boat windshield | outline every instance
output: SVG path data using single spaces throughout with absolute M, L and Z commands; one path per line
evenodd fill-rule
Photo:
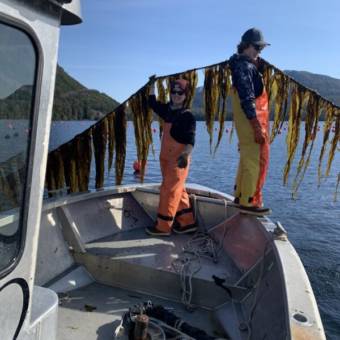
M 21 29 L 4 23 L 0 21 L 0 139 L 0 272 L 4 273 L 15 261 L 22 249 L 22 243 L 25 221 L 25 210 L 24 201 L 28 167 L 29 152 L 31 140 L 31 133 L 33 105 L 37 67 L 37 53 L 32 40 L 28 34 Z

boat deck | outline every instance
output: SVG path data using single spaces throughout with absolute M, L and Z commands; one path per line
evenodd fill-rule
M 191 253 L 183 253 L 183 249 L 193 235 L 178 235 L 174 234 L 169 237 L 151 237 L 145 233 L 144 228 L 137 228 L 85 244 L 85 253 L 75 253 L 75 257 L 78 264 L 84 265 L 97 282 L 151 295 L 158 296 L 175 301 L 181 301 L 182 294 L 181 273 L 185 272 L 187 277 L 192 276 L 192 304 L 212 309 L 226 302 L 229 298 L 225 291 L 217 287 L 213 279 L 213 275 L 225 279 L 229 285 L 233 286 L 238 280 L 242 274 L 229 257 L 221 250 L 216 263 L 210 258 L 196 257 Z M 194 244 L 193 249 L 197 251 L 198 247 Z M 215 250 L 219 245 L 215 244 Z
M 137 264 L 144 267 L 154 268 L 163 271 L 175 272 L 172 264 L 174 260 L 183 256 L 183 249 L 190 239 L 192 239 L 193 235 L 183 235 L 173 234 L 169 237 L 151 237 L 145 233 L 144 227 L 127 231 L 86 244 L 86 251 L 91 254 L 97 256 L 103 256 L 118 260 L 123 260 L 131 264 Z M 214 264 L 211 259 L 203 257 L 200 258 L 201 269 L 194 277 L 212 281 L 212 275 L 229 278 L 230 282 L 236 282 L 240 276 L 240 272 L 235 266 L 229 257 L 224 254 L 221 257 L 221 251 L 218 257 L 218 262 Z M 214 246 L 218 249 L 218 244 Z
M 85 287 L 70 292 L 60 299 L 58 329 L 58 340 L 76 340 L 93 339 L 102 340 L 113 339 L 115 329 L 119 324 L 122 316 L 130 307 L 150 300 L 150 296 L 112 287 L 97 283 L 93 283 Z M 182 304 L 158 298 L 152 297 L 152 302 L 156 305 L 160 304 L 168 308 L 178 316 L 184 319 L 193 326 L 203 329 L 210 335 L 218 335 L 213 328 L 212 315 L 210 311 L 198 308 L 191 312 L 187 311 Z

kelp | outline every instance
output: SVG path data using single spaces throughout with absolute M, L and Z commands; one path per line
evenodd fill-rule
M 323 127 L 323 140 L 321 149 L 319 157 L 318 168 L 318 184 L 320 187 L 322 175 L 322 163 L 324 155 L 328 141 L 332 126 L 332 121 L 333 123 L 334 116 L 336 109 L 330 105 L 328 105 L 326 112 L 325 119 Z
M 301 122 L 305 116 L 305 135 L 293 185 L 294 193 L 298 190 L 300 184 L 309 165 L 321 114 L 325 114 L 323 141 L 319 157 L 318 172 L 319 181 L 322 176 L 322 163 L 330 137 L 330 132 L 334 128 L 334 135 L 331 139 L 325 175 L 328 176 L 338 145 L 340 129 L 339 117 L 340 108 L 313 91 L 300 84 L 295 80 L 264 60 L 262 62 L 264 83 L 269 99 L 269 108 L 275 114 L 271 132 L 271 143 L 281 130 L 284 123 L 288 117 L 287 150 L 287 159 L 284 169 L 283 180 L 286 185 L 292 163 L 294 159 L 299 139 Z M 125 103 L 129 104 L 132 111 L 138 159 L 142 161 L 142 179 L 144 175 L 144 168 L 152 140 L 151 127 L 152 113 L 148 105 L 149 84 L 146 84 L 105 119 L 98 122 L 92 127 L 93 138 L 96 160 L 96 187 L 102 187 L 104 175 L 104 160 L 108 138 L 108 170 L 112 166 L 115 149 L 116 184 L 120 184 L 123 178 L 126 149 L 126 126 Z M 87 131 L 87 139 L 83 140 L 78 135 L 75 144 L 71 141 L 61 146 L 56 154 L 49 153 L 46 180 L 48 187 L 58 189 L 59 184 L 63 186 L 63 171 L 49 169 L 53 167 L 64 170 L 66 184 L 71 192 L 87 189 L 88 173 L 91 153 L 88 142 L 92 132 Z M 229 91 L 231 85 L 228 61 L 201 68 L 205 70 L 204 86 L 203 90 L 206 126 L 210 137 L 209 141 L 211 152 L 215 117 L 218 116 L 219 130 L 215 151 L 220 143 L 223 132 Z M 191 85 L 191 93 L 187 96 L 190 106 L 194 97 L 197 80 L 197 68 L 185 72 L 156 78 L 158 93 L 158 100 L 166 103 L 170 88 L 170 82 L 179 78 L 187 79 Z M 86 159 L 81 150 L 86 150 Z M 162 123 L 160 123 L 160 133 L 162 130 Z M 231 140 L 233 128 L 229 135 Z M 166 81 L 167 87 L 163 86 Z
M 274 70 L 272 66 L 266 63 L 262 62 L 262 58 L 261 60 L 261 64 L 260 68 L 262 69 L 263 80 L 266 91 L 268 95 L 268 97 L 270 97 L 271 85 L 271 81 Z
M 334 202 L 338 201 L 337 200 L 338 191 L 340 182 L 340 173 L 338 173 L 337 179 L 336 190 L 335 188 L 334 198 Z
M 189 90 L 187 94 L 185 102 L 185 106 L 189 108 L 189 110 L 192 106 L 192 105 L 194 98 L 198 80 L 198 76 L 196 70 L 192 70 L 184 73 L 181 76 L 181 78 L 186 79 L 189 83 Z
M 137 151 L 137 157 L 140 162 L 141 160 L 141 181 L 145 180 L 144 179 L 145 166 L 147 161 L 150 145 L 152 145 L 152 133 L 151 129 L 152 117 L 152 111 L 148 104 L 149 86 L 146 86 L 128 101 L 133 114 L 133 118 L 135 135 L 135 139 Z
M 164 104 L 167 102 L 167 98 L 166 89 L 165 90 L 163 79 L 159 78 L 156 83 L 158 95 L 157 100 Z M 163 130 L 164 123 L 163 119 L 159 116 L 157 116 L 158 121 L 159 125 L 159 137 L 161 138 Z
M 205 115 L 207 130 L 210 137 L 209 141 L 210 145 L 210 152 L 211 152 L 213 136 L 213 132 L 215 116 L 218 111 L 219 97 L 219 90 L 220 92 L 219 83 L 219 66 L 210 67 L 205 69 L 204 90 L 203 89 L 204 101 Z
M 274 120 L 272 125 L 270 141 L 272 143 L 276 136 L 280 131 L 284 122 L 286 117 L 286 113 L 288 105 L 288 99 L 290 86 L 288 77 L 281 72 L 275 71 L 274 75 L 272 79 L 273 79 L 272 87 L 275 87 L 271 90 L 270 99 L 270 103 L 274 103 Z M 276 91 L 276 97 L 274 95 Z M 277 87 L 277 89 L 274 88 Z M 269 106 L 272 107 L 272 105 Z
M 333 159 L 334 159 L 335 152 L 338 144 L 340 140 L 340 109 L 335 116 L 334 114 L 335 125 L 335 129 L 334 134 L 331 144 L 331 146 L 329 152 L 327 164 L 326 173 L 326 177 L 329 176 L 330 171 Z
M 108 136 L 108 121 L 107 116 L 92 128 L 93 141 L 94 149 L 95 160 L 96 170 L 95 188 L 102 188 L 104 184 L 104 174 L 105 164 L 104 166 Z
M 60 151 L 64 166 L 64 171 L 65 181 L 67 188 L 68 193 L 73 193 L 79 191 L 78 179 L 77 158 L 77 144 L 75 138 L 67 143 L 62 145 L 59 149 Z
M 311 155 L 314 145 L 315 138 L 317 133 L 319 118 L 324 107 L 324 103 L 313 93 L 307 93 L 308 101 L 306 109 L 305 128 L 305 135 L 300 159 L 293 184 L 292 196 L 295 197 L 299 187 L 303 179 L 310 162 Z M 305 158 L 306 153 L 307 157 Z
M 46 185 L 48 192 L 48 196 L 53 196 L 53 191 L 59 190 L 63 188 L 65 184 L 64 165 L 62 154 L 59 148 L 48 154 L 46 173 Z
M 114 129 L 115 143 L 115 164 L 116 182 L 116 186 L 121 184 L 124 172 L 126 153 L 126 133 L 127 123 L 125 111 L 125 105 L 121 105 L 117 110 L 116 108 L 115 117 Z
M 75 138 L 77 153 L 77 163 L 78 181 L 79 191 L 82 192 L 88 191 L 89 180 L 90 176 L 91 165 L 92 153 L 92 128 L 79 135 Z
M 159 78 L 156 82 L 157 90 L 158 93 L 157 100 L 165 104 L 167 101 L 167 95 L 166 90 L 164 86 L 164 82 L 163 79 Z
M 233 134 L 234 134 L 235 126 L 234 121 L 232 121 L 232 125 L 230 130 L 229 139 L 229 144 L 233 143 L 232 142 Z
M 115 127 L 114 129 L 115 121 L 115 112 L 113 112 L 107 115 L 108 123 L 108 170 L 109 172 L 112 166 L 114 153 L 115 141 Z
M 229 68 L 226 63 L 219 66 L 219 70 L 218 77 L 219 92 L 218 109 L 218 113 L 219 129 L 217 142 L 215 146 L 214 153 L 215 154 L 222 138 L 223 133 L 224 129 L 224 123 L 226 119 L 227 109 L 227 100 L 231 86 L 231 73 Z
M 289 172 L 291 167 L 292 162 L 294 158 L 296 149 L 299 141 L 300 130 L 301 116 L 302 106 L 304 98 L 305 93 L 304 89 L 297 84 L 292 84 L 291 101 L 290 105 L 288 127 L 288 131 L 286 139 L 287 147 L 287 160 L 286 164 L 284 168 L 284 173 L 283 180 L 284 184 L 287 184 Z

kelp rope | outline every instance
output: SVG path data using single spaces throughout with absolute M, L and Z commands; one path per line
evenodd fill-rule
M 114 149 L 116 151 L 115 158 L 116 184 L 121 184 L 124 172 L 126 149 L 126 111 L 130 110 L 132 114 L 137 152 L 137 158 L 142 164 L 142 181 L 149 148 L 153 145 L 151 129 L 152 113 L 147 103 L 150 86 L 149 81 L 115 109 L 106 115 L 92 126 L 66 143 L 49 153 L 46 177 L 47 190 L 52 193 L 68 186 L 68 192 L 75 192 L 88 190 L 92 148 L 95 156 L 96 168 L 96 188 L 102 188 L 104 181 L 105 167 L 104 163 L 106 152 L 108 152 L 108 170 L 112 167 Z M 284 123 L 288 118 L 287 149 L 287 160 L 284 170 L 284 184 L 286 184 L 299 139 L 300 125 L 305 115 L 305 135 L 301 157 L 293 183 L 293 196 L 295 195 L 302 181 L 310 162 L 310 158 L 316 136 L 320 115 L 325 114 L 323 142 L 318 163 L 318 172 L 319 184 L 322 177 L 329 175 L 331 166 L 340 137 L 340 108 L 330 101 L 320 96 L 317 92 L 306 87 L 263 59 L 263 65 L 264 82 L 269 96 L 270 110 L 274 111 L 274 120 L 271 133 L 271 143 L 280 131 Z M 172 79 L 183 78 L 189 80 L 191 87 L 191 92 L 187 98 L 190 105 L 193 100 L 198 79 L 197 70 L 205 70 L 204 93 L 205 118 L 210 139 L 210 150 L 212 150 L 213 128 L 216 116 L 220 125 L 215 152 L 221 140 L 226 113 L 226 104 L 231 86 L 231 74 L 228 65 L 228 61 L 214 64 L 164 76 L 160 76 L 155 79 L 158 91 L 158 99 L 164 102 L 169 94 L 169 84 Z M 322 162 L 332 127 L 335 129 L 329 152 L 325 176 L 322 175 Z M 340 173 L 336 182 L 338 187 L 340 179 Z M 160 121 L 160 134 L 162 130 L 162 122 Z M 167 88 L 163 87 L 166 80 Z

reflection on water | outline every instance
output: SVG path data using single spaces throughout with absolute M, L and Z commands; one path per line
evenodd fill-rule
M 296 248 L 305 266 L 313 287 L 327 334 L 327 338 L 333 340 L 340 338 L 340 316 L 339 312 L 340 300 L 340 246 L 340 202 L 334 203 L 333 198 L 337 172 L 340 168 L 340 158 L 338 152 L 335 156 L 330 177 L 324 181 L 321 187 L 317 189 L 317 162 L 322 142 L 322 132 L 315 141 L 315 149 L 312 155 L 311 165 L 305 176 L 296 201 L 291 199 L 290 189 L 282 185 L 282 177 L 286 153 L 285 137 L 286 131 L 284 127 L 271 146 L 271 158 L 267 182 L 264 189 L 265 204 L 273 210 L 272 221 L 279 220 L 288 231 L 290 240 Z M 224 192 L 232 193 L 238 161 L 237 142 L 236 135 L 229 144 L 231 123 L 227 122 L 223 139 L 215 157 L 210 156 L 209 139 L 204 122 L 198 122 L 196 144 L 194 151 L 188 182 L 199 183 Z M 50 149 L 54 148 L 70 139 L 94 123 L 89 121 L 79 121 L 75 122 L 55 122 L 52 127 Z M 139 180 L 134 174 L 133 163 L 136 158 L 136 151 L 133 128 L 129 121 L 125 173 L 123 184 L 135 183 Z M 145 182 L 159 182 L 161 178 L 158 158 L 160 147 L 158 135 L 158 124 L 154 123 L 154 142 L 155 156 L 150 153 L 146 171 Z M 105 182 L 106 187 L 114 185 L 114 174 L 112 170 L 106 177 Z M 94 173 L 92 170 L 91 181 L 91 187 L 94 188 Z M 301 145 L 296 154 L 297 161 L 301 149 Z M 296 167 L 296 161 L 291 170 L 292 175 Z M 302 126 L 300 140 L 304 138 Z M 216 140 L 218 131 L 214 131 Z

